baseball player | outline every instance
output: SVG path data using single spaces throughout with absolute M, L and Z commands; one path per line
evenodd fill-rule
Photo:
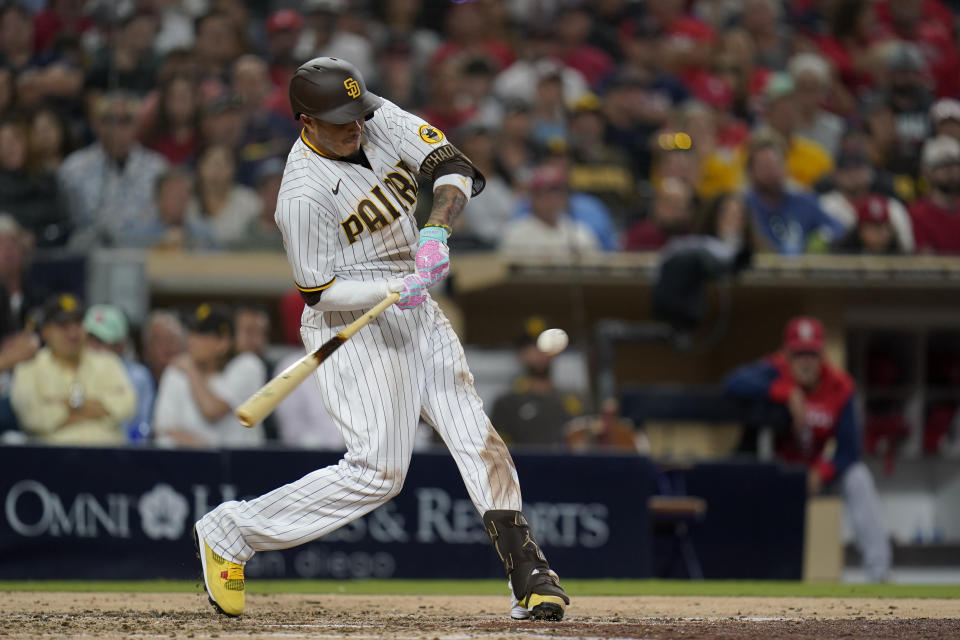
M 426 289 L 446 276 L 449 268 L 447 240 L 453 220 L 484 185 L 484 176 L 438 129 L 367 90 L 358 69 L 343 59 L 317 58 L 301 65 L 290 82 L 290 104 L 304 128 L 288 156 L 275 214 L 297 286 L 305 302 L 300 335 L 311 352 L 390 293 L 400 293 L 400 299 L 333 354 L 315 374 L 327 410 L 342 433 L 348 451 L 338 464 L 326 467 L 253 500 L 225 502 L 196 522 L 195 535 L 210 602 L 223 614 L 238 616 L 244 609 L 244 565 L 256 551 L 288 548 L 319 538 L 384 504 L 400 491 L 409 465 L 418 421 L 422 417 L 439 433 L 454 457 L 470 495 L 510 579 L 512 617 L 561 620 L 569 600 L 539 548 L 521 511 L 521 495 L 515 467 L 507 449 L 484 413 L 456 333 Z M 427 224 L 419 232 L 413 215 L 418 197 L 418 177 L 433 182 L 433 205 Z

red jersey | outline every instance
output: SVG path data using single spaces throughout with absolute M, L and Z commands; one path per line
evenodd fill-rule
M 924 251 L 945 254 L 960 254 L 960 206 L 950 210 L 941 207 L 927 197 L 910 204 L 909 213 L 912 221 L 916 247 L 919 253 Z

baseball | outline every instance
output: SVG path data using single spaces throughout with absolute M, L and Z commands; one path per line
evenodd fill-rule
M 549 355 L 555 355 L 561 352 L 567 347 L 569 340 L 567 333 L 563 329 L 555 328 L 544 330 L 538 337 L 536 343 L 539 350 Z

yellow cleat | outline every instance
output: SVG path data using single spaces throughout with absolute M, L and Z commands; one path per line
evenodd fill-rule
M 243 569 L 243 565 L 232 562 L 216 554 L 202 538 L 195 526 L 194 531 L 194 539 L 202 566 L 205 587 L 210 602 L 217 611 L 228 616 L 236 617 L 242 614 L 245 604 L 245 587 Z

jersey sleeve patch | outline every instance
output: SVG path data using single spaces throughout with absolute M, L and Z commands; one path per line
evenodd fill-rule
M 424 124 L 419 127 L 418 132 L 420 139 L 429 144 L 438 144 L 444 140 L 445 138 L 444 134 L 438 129 L 428 124 Z

